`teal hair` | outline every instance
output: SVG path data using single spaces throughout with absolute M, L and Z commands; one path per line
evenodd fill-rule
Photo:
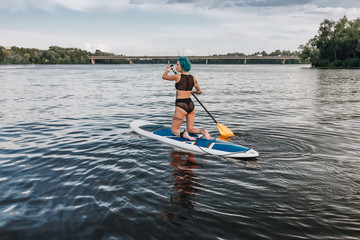
M 179 57 L 178 60 L 180 63 L 181 68 L 186 72 L 189 72 L 191 69 L 191 62 L 187 59 L 189 58 L 183 57 Z

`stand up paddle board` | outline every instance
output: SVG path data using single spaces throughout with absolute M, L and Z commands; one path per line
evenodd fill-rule
M 146 121 L 140 120 L 136 120 L 132 122 L 131 121 L 130 126 L 132 130 L 139 134 L 159 141 L 173 146 L 180 149 L 196 153 L 213 155 L 225 157 L 236 158 L 254 158 L 259 156 L 258 152 L 252 149 L 229 142 L 212 138 L 210 140 L 206 140 L 202 135 L 189 134 L 197 139 L 193 141 L 173 135 L 171 131 L 171 128 L 163 125 L 159 125 Z

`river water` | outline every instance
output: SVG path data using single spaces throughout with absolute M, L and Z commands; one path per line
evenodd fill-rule
M 41 65 L 37 66 L 0 66 L 0 239 L 246 239 L 360 239 L 360 70 L 315 70 L 306 65 L 193 65 L 192 73 L 197 77 L 204 94 L 198 97 L 218 121 L 231 129 L 236 135 L 230 141 L 256 149 L 261 155 L 253 161 L 234 160 L 211 156 L 180 152 L 164 144 L 142 137 L 131 131 L 128 124 L 135 119 L 149 120 L 161 124 L 170 124 L 174 108 L 175 89 L 173 83 L 161 79 L 165 65 Z M 197 103 L 196 126 L 208 128 L 212 136 L 219 137 L 216 125 Z

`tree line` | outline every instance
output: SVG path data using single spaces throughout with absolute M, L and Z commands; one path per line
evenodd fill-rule
M 317 34 L 304 45 L 298 47 L 302 50 L 299 56 L 301 59 L 310 61 L 313 67 L 334 68 L 360 68 L 360 18 L 350 21 L 345 16 L 336 22 L 331 20 L 326 19 L 321 23 Z
M 52 46 L 47 50 L 42 50 L 34 48 L 21 48 L 13 46 L 9 49 L 0 46 L 0 64 L 88 64 L 89 62 L 88 56 L 113 56 L 116 54 L 104 52 L 97 50 L 93 53 L 88 51 L 77 48 L 64 48 L 56 46 Z
M 14 46 L 8 49 L 0 46 L 0 64 L 88 64 L 89 62 L 88 56 L 114 56 L 116 54 L 104 52 L 97 50 L 94 53 L 76 48 L 64 48 L 56 46 L 52 46 L 47 50 L 42 50 L 34 48 L 20 48 Z M 250 56 L 298 56 L 300 52 L 293 52 L 286 50 L 277 50 L 269 53 L 265 51 L 252 53 Z M 246 62 L 250 64 L 280 64 L 282 60 L 253 59 Z M 106 60 L 98 59 L 95 63 L 102 64 L 127 64 L 130 62 L 126 59 L 116 60 Z M 243 64 L 243 60 L 232 60 L 209 60 L 209 64 Z M 167 64 L 167 59 L 153 59 L 151 60 L 133 60 L 134 63 L 153 63 Z M 222 55 L 216 54 L 212 56 L 247 56 L 243 53 L 235 52 L 233 53 L 229 53 Z M 191 62 L 196 63 L 203 64 L 205 60 L 194 60 Z M 287 63 L 300 63 L 296 60 L 287 60 Z
M 268 54 L 265 50 L 252 53 L 252 54 L 248 55 L 247 54 L 238 52 L 228 53 L 224 55 L 218 55 L 216 54 L 212 56 L 236 56 L 234 57 L 240 56 L 238 57 L 245 56 L 280 56 L 299 56 L 300 52 L 296 51 L 284 50 L 279 50 L 279 49 L 269 53 Z M 282 59 L 248 59 L 246 63 L 249 64 L 280 64 L 282 63 Z M 241 64 L 245 62 L 242 60 L 230 59 L 228 60 L 209 60 L 209 63 L 228 64 Z M 286 64 L 292 64 L 307 63 L 306 60 L 300 61 L 293 59 L 288 59 L 287 61 L 286 59 Z

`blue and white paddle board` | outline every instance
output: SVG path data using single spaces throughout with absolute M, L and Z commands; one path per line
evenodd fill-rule
M 130 126 L 132 130 L 139 134 L 159 141 L 173 146 L 179 149 L 202 154 L 207 154 L 225 157 L 238 158 L 255 158 L 259 156 L 258 152 L 252 149 L 229 142 L 213 138 L 207 140 L 201 135 L 190 134 L 192 137 L 196 137 L 196 140 L 193 141 L 186 139 L 178 137 L 172 134 L 171 129 L 172 128 L 162 125 L 155 124 L 147 121 L 140 120 L 136 120 L 132 122 L 131 121 Z

